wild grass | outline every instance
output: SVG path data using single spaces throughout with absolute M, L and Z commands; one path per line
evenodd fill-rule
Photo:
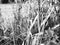
M 55 9 L 56 6 L 55 5 L 51 5 L 53 4 L 51 3 L 47 0 L 41 1 L 42 0 L 37 1 L 39 0 L 33 0 L 29 1 L 31 0 L 27 1 L 25 2 L 27 3 L 24 3 L 20 6 L 23 7 L 19 10 L 20 7 L 19 6 L 19 2 L 18 4 L 17 0 L 15 0 L 16 2 L 16 10 L 15 14 L 7 14 L 3 13 L 2 16 L 2 17 L 4 21 L 5 22 L 1 23 L 4 27 L 2 28 L 6 29 L 4 31 L 5 36 L 3 36 L 3 38 L 0 42 L 4 39 L 8 39 L 12 40 L 14 45 L 19 45 L 15 43 L 17 42 L 16 41 L 19 39 L 21 39 L 21 41 L 23 41 L 21 45 L 49 45 L 51 41 L 52 42 L 56 44 L 59 44 L 57 43 L 56 42 L 56 41 L 59 37 L 55 34 L 54 30 L 58 27 L 60 27 L 60 24 L 53 25 L 55 26 L 51 28 L 52 27 L 48 27 L 48 28 L 49 29 L 45 30 L 46 25 L 47 27 L 50 22 L 48 22 L 48 19 L 51 18 L 51 20 L 54 20 L 57 21 L 57 19 L 55 20 L 55 16 L 57 18 L 56 14 Z M 47 1 L 49 6 L 50 7 L 45 8 L 47 11 L 48 12 L 44 12 L 44 9 L 43 10 L 44 6 L 47 6 L 45 5 L 44 5 Z M 10 29 L 8 28 L 11 28 L 11 32 L 9 36 L 8 38 L 5 33 L 8 32 L 6 31 Z M 32 34 L 32 30 L 34 32 L 37 30 L 39 32 Z M 39 28 L 38 29 L 34 29 L 33 26 L 35 26 L 35 28 Z M 43 44 L 42 41 L 42 40 L 44 40 Z M 8 45 L 9 41 L 8 43 L 5 43 Z M 58 11 L 57 7 L 56 10 Z M 31 16 L 32 15 L 32 17 L 28 17 Z M 53 38 L 52 40 L 50 39 Z M 48 8 L 48 10 L 46 9 Z M 39 2 L 40 1 L 40 4 Z M 36 26 L 35 25 L 36 23 Z

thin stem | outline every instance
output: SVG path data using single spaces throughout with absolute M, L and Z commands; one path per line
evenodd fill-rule
M 14 30 L 12 25 L 11 24 L 13 34 L 13 38 L 14 44 L 15 45 L 15 35 Z
M 55 29 L 60 26 L 60 24 L 58 24 L 53 27 L 51 28 L 54 29 Z
M 41 26 L 44 25 L 50 16 L 53 10 L 53 8 L 48 10 L 52 10 L 51 11 L 47 17 L 45 18 L 41 24 Z
M 29 29 L 30 30 L 31 30 L 36 21 L 38 17 L 38 15 L 37 15 L 34 20 L 32 24 Z
M 42 1 L 44 2 L 41 1 L 42 5 L 41 3 L 41 8 L 42 6 L 47 0 Z

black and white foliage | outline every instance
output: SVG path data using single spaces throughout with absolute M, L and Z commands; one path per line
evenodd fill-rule
M 0 45 L 60 45 L 60 0 L 0 0 Z

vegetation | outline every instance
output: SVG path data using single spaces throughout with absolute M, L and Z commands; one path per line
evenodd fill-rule
M 0 18 L 1 16 L 0 21 L 0 33 L 1 31 L 0 38 L 0 45 L 59 45 L 60 43 L 60 32 L 59 34 L 60 30 L 60 5 L 58 4 L 60 4 L 59 0 L 21 0 L 23 1 L 19 0 L 17 1 L 15 0 L 16 6 L 16 11 L 12 11 L 13 14 L 10 13 L 10 12 L 7 14 L 4 13 L 3 15 L 2 12 L 0 14 Z M 2 10 L 1 8 L 0 12 L 1 10 Z

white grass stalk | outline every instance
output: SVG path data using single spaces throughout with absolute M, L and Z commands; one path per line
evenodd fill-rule
M 51 28 L 54 29 L 55 29 L 60 26 L 60 24 L 56 25 L 53 27 Z
M 50 16 L 54 8 L 52 8 L 50 13 L 49 14 L 46 18 L 47 19 L 43 20 L 43 23 L 42 21 L 41 26 L 44 25 Z
M 35 23 L 38 17 L 38 15 L 37 15 L 34 20 L 32 24 L 29 29 L 30 31 L 31 29 Z

